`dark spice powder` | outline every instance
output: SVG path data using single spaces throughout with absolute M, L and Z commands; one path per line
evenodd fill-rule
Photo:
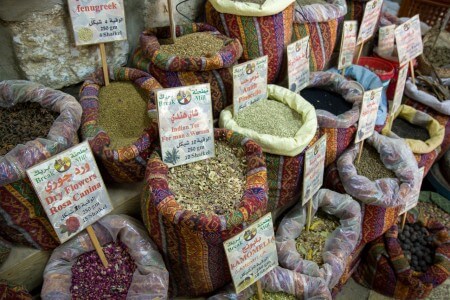
M 413 124 L 399 117 L 394 120 L 392 127 L 392 131 L 399 136 L 403 138 L 418 140 L 427 141 L 430 137 L 430 136 L 427 129 L 423 127 Z
M 352 103 L 346 101 L 339 93 L 332 92 L 318 88 L 306 88 L 308 89 L 303 89 L 300 93 L 301 96 L 315 107 L 316 110 L 319 109 L 327 111 L 332 113 L 338 115 L 342 114 L 352 109 L 353 105 Z
M 39 103 L 33 102 L 26 102 L 24 103 L 19 103 L 10 108 L 4 108 L 0 107 L 0 118 L 1 122 L 0 129 L 0 155 L 5 155 L 17 145 L 20 144 L 24 144 L 37 138 L 45 138 L 58 114 L 43 107 Z

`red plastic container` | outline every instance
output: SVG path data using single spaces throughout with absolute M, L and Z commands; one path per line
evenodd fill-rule
M 393 65 L 388 61 L 380 58 L 372 57 L 360 57 L 359 62 L 358 60 L 358 65 L 365 67 L 367 67 L 379 77 L 382 81 L 384 83 L 390 80 L 394 77 L 395 71 L 395 69 Z

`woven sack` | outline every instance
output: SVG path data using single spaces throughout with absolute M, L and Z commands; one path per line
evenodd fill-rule
M 347 9 L 347 13 L 345 16 L 345 21 L 349 21 L 354 20 L 358 21 L 358 27 L 361 24 L 367 2 L 371 1 L 369 0 L 346 0 Z
M 328 4 L 316 3 L 302 6 L 297 2 L 295 6 L 293 31 L 292 42 L 296 41 L 304 37 L 309 36 L 309 46 L 311 51 L 309 56 L 310 62 L 310 71 L 321 71 L 327 66 L 335 47 L 338 35 L 338 29 L 343 20 L 347 12 L 347 8 L 345 0 L 327 0 Z
M 98 125 L 99 109 L 99 97 L 100 88 L 105 85 L 103 75 L 102 69 L 100 69 L 87 78 L 82 87 L 80 93 L 80 102 L 83 109 L 81 132 L 83 140 L 88 140 L 91 148 L 99 163 L 100 170 L 105 181 L 121 183 L 138 182 L 144 178 L 146 162 L 153 149 L 153 143 L 157 141 L 158 133 L 157 124 L 153 123 L 147 128 L 143 132 L 140 138 L 136 141 L 128 146 L 117 149 L 110 148 L 110 136 Z M 148 113 L 156 112 L 152 96 L 153 91 L 163 87 L 150 75 L 142 71 L 135 69 L 123 67 L 108 67 L 109 74 L 111 81 L 130 81 L 147 95 L 151 95 L 152 100 L 148 102 Z
M 77 131 L 80 125 L 82 110 L 79 104 L 75 98 L 62 92 L 45 87 L 39 84 L 21 80 L 5 80 L 0 83 L 0 107 L 10 107 L 23 102 L 35 102 L 48 109 L 60 113 L 52 125 L 47 136 L 43 138 L 38 138 L 23 145 L 19 144 L 4 156 L 0 156 L 0 236 L 8 241 L 40 249 L 47 250 L 54 248 L 60 243 L 32 186 L 26 176 L 27 169 L 78 143 Z
M 439 33 L 439 28 L 436 26 L 427 32 L 424 36 L 422 41 L 424 48 L 428 46 L 431 47 L 435 43 L 435 48 L 442 47 L 447 49 L 447 51 L 450 51 L 450 33 L 445 30 Z M 419 71 L 424 75 L 430 75 L 434 74 L 431 62 L 428 59 L 425 55 L 421 55 L 418 57 L 419 67 Z M 439 77 L 444 78 L 450 78 L 450 68 L 447 63 L 447 67 L 434 67 Z M 439 35 L 438 41 L 436 42 L 437 35 Z
M 326 72 L 314 72 L 310 74 L 310 80 L 307 88 L 318 88 L 339 94 L 348 102 L 353 103 L 352 108 L 339 116 L 327 111 L 318 109 L 316 111 L 320 135 L 327 134 L 327 146 L 325 166 L 329 165 L 337 159 L 348 147 L 353 141 L 357 128 L 356 124 L 359 118 L 360 112 L 360 107 L 364 91 L 359 83 L 348 80 L 344 77 L 336 73 Z
M 224 241 L 238 233 L 247 226 L 265 214 L 267 206 L 267 176 L 263 153 L 260 146 L 241 135 L 225 129 L 215 129 L 214 134 L 216 140 L 224 141 L 232 145 L 244 148 L 247 162 L 247 171 L 245 189 L 238 209 L 226 215 L 213 214 L 208 216 L 204 214 L 196 214 L 191 211 L 182 208 L 169 188 L 169 184 L 167 176 L 168 168 L 156 154 L 148 161 L 146 176 L 146 183 L 141 203 L 143 220 L 153 239 L 164 256 L 171 280 L 170 286 L 173 295 L 186 295 L 195 296 L 209 293 L 226 285 L 231 279 L 224 249 L 222 245 Z
M 4 280 L 0 280 L 0 299 L 5 299 L 5 300 L 9 299 L 20 300 L 32 300 L 32 297 L 24 287 L 18 286 L 12 284 Z
M 101 246 L 119 240 L 127 247 L 128 252 L 133 259 L 137 267 L 133 274 L 133 278 L 127 294 L 127 299 L 167 299 L 168 295 L 168 291 L 169 275 L 165 266 L 162 258 L 154 244 L 147 234 L 145 229 L 140 222 L 128 216 L 122 215 L 108 215 L 101 219 L 92 226 L 99 241 Z M 72 284 L 72 267 L 80 255 L 95 250 L 91 240 L 87 232 L 83 232 L 54 250 L 46 266 L 44 273 L 44 281 L 41 293 L 42 300 L 51 300 L 72 299 L 70 288 Z
M 219 122 L 219 126 L 225 128 L 238 132 L 254 140 L 260 145 L 265 153 L 267 168 L 269 191 L 268 211 L 274 212 L 275 217 L 291 206 L 297 201 L 301 191 L 303 180 L 304 158 L 305 151 L 319 138 L 317 132 L 317 120 L 315 111 L 313 106 L 299 95 L 285 88 L 274 85 L 268 85 L 268 98 L 286 104 L 302 116 L 302 126 L 293 138 L 283 138 L 266 134 L 261 134 L 251 129 L 240 127 L 233 118 L 231 105 L 222 111 Z
M 421 222 L 437 240 L 436 254 L 434 260 L 434 264 L 424 273 L 412 270 L 405 256 L 397 238 L 399 229 L 397 225 L 392 226 L 385 234 L 368 245 L 363 255 L 363 259 L 353 277 L 356 281 L 364 286 L 384 295 L 397 299 L 421 299 L 426 298 L 435 287 L 446 281 L 450 273 L 450 241 L 446 227 L 435 220 L 428 219 Z M 414 223 L 417 219 L 417 215 L 408 214 L 408 223 Z
M 222 33 L 230 37 L 239 39 L 243 48 L 243 54 L 240 60 L 242 62 L 258 58 L 265 55 L 268 55 L 268 83 L 274 83 L 279 77 L 282 66 L 285 48 L 291 41 L 293 24 L 294 0 L 267 0 L 259 10 L 259 5 L 252 3 L 247 3 L 235 2 L 231 0 L 207 0 L 205 10 L 207 23 L 211 24 Z M 240 10 L 233 9 L 225 4 L 240 6 Z M 265 9 L 270 6 L 275 9 Z
M 342 181 L 342 186 L 348 194 L 361 202 L 363 218 L 362 227 L 362 241 L 366 243 L 371 241 L 380 236 L 396 222 L 401 205 L 405 204 L 408 198 L 421 179 L 418 176 L 418 167 L 413 155 L 406 143 L 401 139 L 387 137 L 374 132 L 372 136 L 364 141 L 374 147 L 380 154 L 380 158 L 386 167 L 391 170 L 396 174 L 397 178 L 384 178 L 372 181 L 365 177 L 357 174 L 354 162 L 357 156 L 359 147 L 355 145 L 346 150 L 339 158 L 336 163 L 339 174 L 338 178 L 334 177 L 334 180 Z

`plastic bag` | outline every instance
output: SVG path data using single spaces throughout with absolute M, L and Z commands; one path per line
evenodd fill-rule
M 167 299 L 168 295 L 169 279 L 169 274 L 165 267 L 163 260 L 156 247 L 141 224 L 136 220 L 130 217 L 123 215 L 108 215 L 101 219 L 96 223 L 92 225 L 101 245 L 119 240 L 127 246 L 129 254 L 135 261 L 137 268 L 133 275 L 133 279 L 128 291 L 127 299 L 152 299 L 154 298 Z M 58 299 L 71 299 L 70 286 L 71 288 L 71 268 L 79 256 L 95 249 L 86 231 L 78 235 L 54 250 L 48 262 L 44 272 L 44 281 L 41 296 L 43 300 Z
M 415 86 L 409 78 L 406 83 L 405 90 L 404 92 L 406 96 L 414 100 L 432 108 L 438 112 L 446 115 L 450 115 L 450 98 L 443 101 L 438 100 L 435 96 L 423 91 L 419 90 L 416 85 Z M 442 79 L 444 84 L 448 87 L 450 87 L 450 78 Z
M 300 5 L 297 1 L 294 16 L 294 22 L 299 23 L 305 23 L 326 22 L 331 20 L 340 18 L 346 15 L 347 11 L 347 4 L 345 0 L 327 0 L 328 4 L 317 3 L 306 5 Z
M 211 4 L 218 12 L 226 14 L 231 14 L 243 16 L 250 16 L 257 17 L 268 16 L 276 14 L 282 11 L 292 3 L 296 0 L 267 0 L 262 4 L 255 3 L 249 2 L 244 2 L 229 0 L 208 0 Z
M 300 203 L 295 206 L 282 220 L 277 230 L 276 237 L 278 256 L 281 266 L 294 271 L 311 276 L 322 278 L 326 283 L 330 290 L 336 285 L 343 273 L 347 263 L 347 259 L 355 248 L 359 240 L 361 232 L 361 209 L 359 203 L 347 195 L 341 194 L 325 189 L 321 189 L 316 193 L 311 201 L 313 206 L 312 215 L 313 217 L 320 208 L 329 215 L 333 215 L 339 218 L 340 226 L 333 231 L 328 237 L 325 243 L 323 254 L 324 263 L 320 268 L 315 262 L 302 259 L 296 248 L 296 239 L 305 228 L 307 212 L 307 206 L 302 207 Z

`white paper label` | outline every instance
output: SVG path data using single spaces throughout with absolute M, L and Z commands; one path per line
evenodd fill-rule
M 357 25 L 357 21 L 345 21 L 344 23 L 343 30 L 341 46 L 338 63 L 338 70 L 348 67 L 352 65 L 354 55 L 356 46 Z
M 419 200 L 421 187 L 423 180 L 424 171 L 424 167 L 421 167 L 418 174 L 419 182 L 415 188 L 413 190 L 407 199 L 406 203 L 402 208 L 400 214 L 403 214 L 407 212 L 411 209 L 417 206 Z
M 305 154 L 304 167 L 303 190 L 302 197 L 302 205 L 304 205 L 313 197 L 323 184 L 324 171 L 326 155 L 326 147 L 327 135 L 324 135 L 311 147 L 307 150 Z
M 310 53 L 309 44 L 309 35 L 287 46 L 288 68 L 288 83 L 291 91 L 297 93 L 307 86 L 308 86 L 309 82 L 309 76 L 310 72 L 309 65 L 309 57 Z
M 400 65 L 402 65 L 408 62 L 423 53 L 423 46 L 421 34 L 420 23 L 419 15 L 416 15 L 406 22 L 398 26 L 395 30 L 395 36 L 397 47 L 398 56 Z
M 379 15 L 380 15 L 383 2 L 382 0 L 375 0 L 367 2 L 365 8 L 364 13 L 357 41 L 358 45 L 359 44 L 366 41 L 372 37 L 374 33 L 379 19 Z
M 402 101 L 407 75 L 409 67 L 408 65 L 404 65 L 399 71 L 397 80 L 396 85 L 394 97 L 392 104 L 391 112 L 391 116 L 394 115 L 400 106 Z
M 363 100 L 362 105 L 361 112 L 358 124 L 358 128 L 355 140 L 355 144 L 371 136 L 373 133 L 375 126 L 378 108 L 381 98 L 382 91 L 382 87 L 364 92 Z
M 391 56 L 394 50 L 395 44 L 395 31 L 396 25 L 390 25 L 388 26 L 380 27 L 379 31 L 378 48 L 378 54 L 381 56 Z

